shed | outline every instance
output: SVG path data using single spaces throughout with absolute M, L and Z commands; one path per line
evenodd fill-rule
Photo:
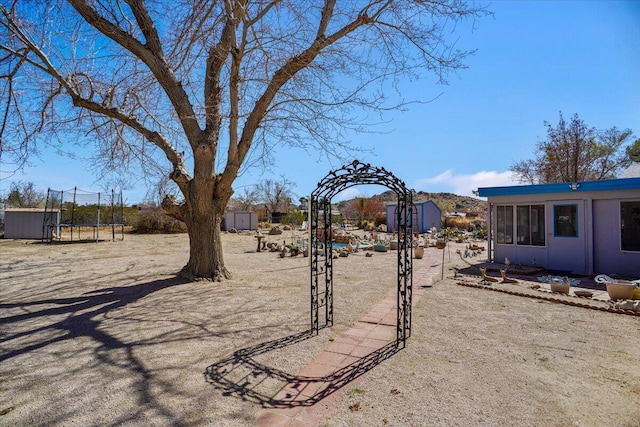
M 489 231 L 488 235 L 489 261 L 503 262 L 506 257 L 513 264 L 540 266 L 554 271 L 583 274 L 616 274 L 623 277 L 640 278 L 640 177 L 608 180 L 499 187 L 478 188 L 480 197 L 487 197 L 489 205 Z
M 434 227 L 438 232 L 441 228 L 442 219 L 441 218 L 441 210 L 432 200 L 414 203 L 414 208 L 412 221 L 413 223 L 413 230 L 423 234 Z M 397 204 L 390 204 L 386 206 L 386 220 L 387 230 L 397 230 Z
M 49 227 L 44 228 L 45 216 L 48 223 L 57 224 L 60 220 L 60 210 L 48 210 L 36 208 L 7 208 L 5 211 L 5 228 L 4 237 L 7 239 L 49 239 L 51 231 Z
M 258 217 L 256 212 L 248 211 L 232 211 L 230 212 L 226 212 L 223 218 L 222 225 L 222 230 L 227 231 L 235 228 L 237 230 L 258 230 Z

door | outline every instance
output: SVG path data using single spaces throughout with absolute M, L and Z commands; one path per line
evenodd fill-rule
M 571 273 L 587 273 L 587 267 L 586 234 L 587 230 L 584 204 L 583 200 L 571 200 L 559 202 L 548 202 L 547 207 L 548 213 L 547 235 L 548 253 L 549 257 L 548 264 L 548 269 Z
M 251 228 L 251 213 L 247 212 L 243 212 L 239 213 L 235 213 L 235 228 L 239 230 L 250 230 Z

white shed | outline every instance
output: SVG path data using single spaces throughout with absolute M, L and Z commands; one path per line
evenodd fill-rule
M 60 220 L 60 214 L 59 210 L 49 211 L 45 211 L 45 209 L 33 208 L 7 208 L 5 211 L 5 228 L 4 237 L 7 239 L 49 239 L 51 231 L 49 227 L 44 227 L 45 214 L 47 217 L 47 223 L 54 224 L 58 224 Z
M 233 211 L 231 212 L 226 212 L 223 219 L 222 226 L 222 231 L 227 231 L 235 228 L 237 230 L 258 230 L 258 218 L 256 212 L 248 211 Z

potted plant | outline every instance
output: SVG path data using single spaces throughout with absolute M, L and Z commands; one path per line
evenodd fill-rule
M 570 291 L 570 283 L 568 278 L 553 277 L 550 281 L 550 285 L 551 291 L 568 295 Z
M 626 299 L 632 299 L 636 288 L 636 283 L 631 281 L 616 279 L 610 277 L 606 275 L 597 275 L 594 280 L 598 283 L 605 283 L 607 291 L 611 300 Z

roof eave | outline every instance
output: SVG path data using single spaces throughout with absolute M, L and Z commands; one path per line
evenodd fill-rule
M 491 187 L 484 187 L 478 188 L 478 193 L 480 197 L 504 196 L 513 195 L 547 194 L 554 193 L 575 193 L 595 191 L 608 191 L 636 189 L 640 190 L 640 177 L 638 178 L 628 178 L 608 180 L 558 183 L 515 186 Z

